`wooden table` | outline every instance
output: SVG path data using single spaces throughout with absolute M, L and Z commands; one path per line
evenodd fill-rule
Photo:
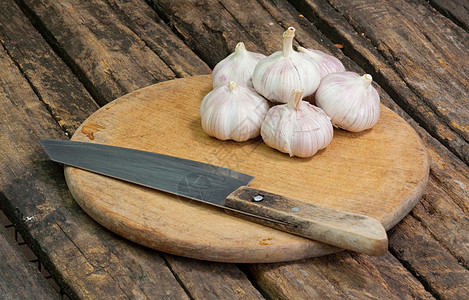
M 469 297 L 469 99 L 468 6 L 463 0 L 408 0 L 278 1 L 88 0 L 1 0 L 0 5 L 0 206 L 69 298 L 86 299 L 187 299 L 258 299 L 375 298 L 388 299 L 419 298 L 464 299 Z M 84 120 L 101 106 L 124 94 L 152 84 L 176 78 L 209 73 L 216 63 L 232 52 L 237 42 L 243 41 L 249 50 L 269 54 L 279 49 L 279 36 L 290 25 L 297 29 L 296 44 L 325 51 L 341 59 L 348 70 L 371 74 L 377 82 L 382 102 L 408 121 L 423 139 L 431 159 L 430 179 L 422 199 L 407 217 L 388 232 L 390 242 L 389 251 L 384 257 L 371 257 L 346 251 L 317 258 L 288 263 L 235 265 L 201 261 L 159 253 L 120 238 L 97 224 L 81 210 L 70 194 L 64 180 L 62 168 L 48 159 L 38 143 L 39 138 L 68 139 Z M 43 299 L 59 297 L 24 259 L 14 245 L 5 243 L 0 230 L 0 298 L 23 298 L 30 294 Z

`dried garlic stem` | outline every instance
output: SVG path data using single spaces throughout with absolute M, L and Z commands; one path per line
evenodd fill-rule
M 304 91 L 303 89 L 295 89 L 291 94 L 288 104 L 287 104 L 289 108 L 296 110 L 298 110 L 302 102 Z
M 234 91 L 237 87 L 238 89 L 238 86 L 236 82 L 232 81 L 230 81 L 229 84 L 228 84 L 231 90 L 232 91 Z
M 246 55 L 248 53 L 245 46 L 243 42 L 240 42 L 236 45 L 235 50 L 236 55 Z
M 290 56 L 293 52 L 293 39 L 295 35 L 295 28 L 291 27 L 289 27 L 283 34 L 283 48 L 282 53 L 284 57 L 286 57 Z
M 365 74 L 361 77 L 363 80 L 365 88 L 366 87 L 367 87 L 371 84 L 372 80 L 372 76 L 369 74 Z

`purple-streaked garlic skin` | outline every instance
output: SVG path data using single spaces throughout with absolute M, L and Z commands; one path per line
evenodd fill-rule
M 295 89 L 303 89 L 305 97 L 313 94 L 319 85 L 320 79 L 320 71 L 318 65 L 304 54 L 294 51 L 292 43 L 294 38 L 295 28 L 289 27 L 283 36 L 283 49 L 259 61 L 254 70 L 254 73 L 252 77 L 253 85 L 257 92 L 272 102 L 287 103 L 290 97 L 291 91 Z
M 249 87 L 253 87 L 252 81 L 252 77 L 256 64 L 262 59 L 266 57 L 265 55 L 258 53 L 247 51 L 243 42 L 237 44 L 234 52 L 218 63 L 214 68 L 212 74 L 213 88 L 215 88 L 227 84 L 230 80 Z
M 329 117 L 321 109 L 301 100 L 304 92 L 300 90 L 294 90 L 287 104 L 279 105 L 272 107 L 267 114 L 261 128 L 261 135 L 265 143 L 273 148 L 290 155 L 304 158 L 313 156 L 319 150 L 324 148 L 329 145 L 333 137 L 333 127 Z
M 331 119 L 334 126 L 353 132 L 359 132 L 373 127 L 378 121 L 380 114 L 380 98 L 378 93 L 375 88 L 371 85 L 372 79 L 371 75 L 367 74 L 362 76 L 353 72 L 343 72 L 339 73 L 331 73 L 322 78 L 321 83 L 315 94 L 316 105 L 324 110 L 324 111 Z
M 228 82 L 230 83 L 215 88 L 204 97 L 200 107 L 201 121 L 203 130 L 209 135 L 221 140 L 232 140 L 240 142 L 259 136 L 262 123 L 270 106 L 267 100 L 255 92 L 255 90 L 241 84 L 237 84 L 233 81 Z
M 345 68 L 341 61 L 335 57 L 327 54 L 319 50 L 310 49 L 306 49 L 302 47 L 298 47 L 298 52 L 303 53 L 316 62 L 319 67 L 320 71 L 321 78 L 328 74 L 332 73 L 341 72 L 346 72 Z

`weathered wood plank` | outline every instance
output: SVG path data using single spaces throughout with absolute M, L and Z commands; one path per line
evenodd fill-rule
M 179 279 L 190 293 L 191 297 L 195 299 L 264 299 L 260 292 L 254 288 L 244 273 L 237 268 L 233 268 L 231 264 L 210 262 L 186 258 L 167 254 L 163 254 L 163 256 L 172 270 L 176 273 Z
M 469 109 L 467 105 L 469 86 L 467 79 L 469 75 L 469 52 L 467 48 L 468 34 L 437 13 L 426 2 L 413 0 L 387 1 L 343 1 L 333 6 L 352 19 L 351 23 L 359 28 L 363 28 L 363 33 L 371 39 L 381 53 L 388 61 L 393 60 L 391 64 L 400 74 L 403 78 L 437 114 L 451 128 L 465 139 L 469 141 Z
M 350 2 L 344 1 L 331 3 L 306 1 L 294 2 L 298 9 L 310 20 L 317 20 L 318 27 L 336 41 L 344 45 L 344 52 L 358 62 L 362 67 L 373 75 L 380 84 L 408 113 L 441 142 L 467 163 L 469 163 L 469 133 L 467 97 L 469 87 L 467 83 L 469 54 L 465 45 L 469 37 L 467 33 L 431 8 L 428 4 L 412 1 L 358 1 Z
M 62 111 L 58 115 L 67 117 L 60 118 L 73 130 L 90 113 L 95 110 L 96 105 L 84 105 L 82 99 L 89 100 L 86 90 L 77 84 L 77 80 L 35 31 L 13 3 L 1 3 L 9 6 L 8 14 L 1 14 L 2 33 L 7 35 L 11 45 L 11 40 L 18 41 L 12 50 L 7 44 L 10 56 L 2 50 L 1 54 L 2 102 L 1 116 L 2 140 L 1 163 L 3 171 L 1 181 L 2 194 L 7 199 L 2 203 L 17 221 L 17 225 L 24 230 L 25 235 L 34 246 L 61 284 L 71 295 L 84 296 L 113 295 L 119 298 L 128 293 L 136 295 L 162 295 L 173 294 L 175 298 L 184 297 L 185 293 L 173 276 L 162 259 L 155 253 L 151 254 L 137 246 L 116 240 L 114 236 L 104 231 L 86 216 L 71 198 L 64 183 L 61 168 L 48 163 L 36 140 L 46 137 L 61 138 L 59 127 L 51 117 L 41 100 L 53 111 Z M 49 70 L 61 75 L 62 84 L 48 81 Z M 28 83 L 21 75 L 25 74 L 36 92 L 32 91 Z M 11 39 L 13 33 L 29 41 L 25 42 L 17 38 Z M 39 100 L 37 93 L 48 96 Z M 13 55 L 16 67 L 10 60 Z M 59 178 L 51 182 L 50 178 Z M 128 291 L 122 290 L 127 285 Z M 37 48 L 31 50 L 32 44 Z M 22 68 L 20 73 L 16 66 Z M 40 66 L 37 70 L 32 66 Z M 25 168 L 32 171 L 24 172 Z M 16 199 L 26 201 L 22 203 Z
M 343 252 L 313 259 L 291 263 L 280 263 L 264 265 L 250 265 L 246 266 L 256 281 L 268 296 L 274 299 L 372 299 L 378 298 L 383 299 L 434 299 L 424 288 L 392 255 L 388 254 L 383 257 L 371 257 Z
M 58 293 L 54 291 L 37 269 L 35 269 L 31 263 L 29 263 L 21 253 L 17 245 L 8 240 L 6 237 L 4 228 L 0 228 L 0 294 L 3 299 L 59 299 Z
M 61 168 L 49 163 L 37 141 L 38 137 L 61 138 L 56 127 L 46 126 L 40 135 L 28 136 L 25 132 L 31 128 L 44 126 L 43 122 L 37 123 L 35 115 L 19 128 L 18 137 L 10 137 L 12 128 L 5 131 L 4 138 L 13 141 L 18 138 L 19 143 L 16 147 L 23 149 L 20 153 L 26 153 L 20 158 L 25 161 L 24 169 L 33 164 L 35 172 L 21 181 L 17 178 L 20 166 L 18 162 L 7 160 L 7 156 L 13 154 L 14 141 L 6 143 L 2 165 L 16 173 L 4 173 L 1 180 L 8 183 L 7 201 L 8 211 L 16 217 L 17 223 L 24 231 L 37 251 L 42 253 L 41 258 L 49 262 L 50 267 L 64 289 L 73 296 L 87 297 L 91 294 L 95 296 L 110 296 L 106 289 L 113 290 L 118 298 L 124 296 L 150 298 L 154 297 L 169 298 L 185 298 L 185 292 L 196 295 L 202 295 L 212 290 L 229 298 L 243 294 L 250 298 L 260 298 L 259 294 L 249 281 L 236 266 L 227 264 L 208 275 L 209 265 L 205 266 L 202 262 L 187 263 L 175 257 L 163 261 L 157 252 L 137 246 L 111 234 L 89 219 L 75 203 L 68 192 L 64 182 Z M 19 93 L 20 89 L 19 84 L 25 80 L 18 73 L 17 84 L 14 76 L 7 82 L 2 82 L 0 86 L 12 86 L 7 94 L 22 99 L 30 105 L 36 101 L 40 104 L 36 96 L 53 112 L 63 110 L 54 117 L 60 124 L 62 119 L 67 125 L 70 133 L 90 114 L 96 109 L 96 104 L 89 106 L 82 103 L 83 99 L 92 100 L 78 81 L 17 9 L 14 3 L 6 3 L 9 7 L 9 16 L 0 14 L 0 30 L 9 40 L 20 41 L 27 38 L 29 42 L 5 43 L 10 55 L 4 59 L 13 59 L 36 93 L 34 95 L 25 83 L 21 90 L 29 91 L 28 97 Z M 180 280 L 187 288 L 183 290 L 166 265 L 169 261 L 171 268 L 189 270 Z M 62 86 L 60 81 L 51 86 L 44 73 L 49 74 L 44 67 L 35 68 L 31 66 L 46 66 L 54 74 L 61 74 Z M 34 216 L 34 225 L 24 222 L 23 215 Z M 14 116 L 20 120 L 24 119 L 18 111 L 9 122 L 16 125 Z M 212 278 L 203 285 L 193 283 L 200 281 L 205 276 Z M 24 197 L 24 202 L 15 202 L 15 196 Z M 31 156 L 35 151 L 40 157 L 39 162 Z M 37 201 L 26 200 L 36 193 Z M 180 72 L 190 72 L 190 68 L 186 66 Z M 6 113 L 12 108 L 5 107 L 1 112 Z M 52 120 L 44 110 L 48 123 Z M 209 68 L 202 64 L 201 72 Z M 50 178 L 57 178 L 57 181 L 50 182 Z M 36 49 L 28 48 L 32 45 L 36 45 Z M 46 202 L 39 206 L 38 201 Z M 30 51 L 36 52 L 25 56 Z M 10 72 L 7 67 L 3 72 Z M 30 186 L 41 186 L 34 189 Z M 26 195 L 23 189 L 29 191 Z M 41 99 L 41 95 L 47 95 Z
M 158 1 L 158 11 L 172 21 L 173 30 L 177 31 L 188 45 L 194 47 L 194 51 L 199 52 L 205 43 L 231 45 L 217 51 L 229 54 L 228 48 L 235 45 L 239 39 L 229 40 L 230 35 L 239 36 L 238 32 L 244 32 L 244 28 L 259 29 L 263 34 L 250 32 L 252 48 L 256 47 L 266 54 L 278 50 L 277 44 L 266 40 L 272 39 L 287 26 L 294 26 L 301 29 L 303 33 L 296 36 L 300 44 L 311 47 L 315 47 L 319 44 L 329 52 L 336 53 L 337 49 L 327 38 L 323 38 L 311 25 L 300 17 L 300 13 L 280 1 L 259 1 L 262 5 L 243 2 L 239 4 L 233 4 L 221 1 L 223 8 L 228 12 L 218 11 L 218 15 L 223 15 L 228 25 L 224 27 L 218 17 L 209 18 L 215 8 L 220 8 L 221 4 L 215 1 L 201 1 L 197 3 L 210 12 L 203 18 L 197 16 L 196 8 L 188 11 L 167 1 Z M 452 197 L 447 198 L 448 203 L 442 213 L 453 217 L 431 216 L 426 212 L 422 213 L 421 220 L 432 220 L 435 232 L 444 232 L 446 228 L 451 228 L 451 222 L 456 218 L 463 221 L 463 227 L 468 223 L 462 217 L 460 209 L 452 205 L 462 206 L 467 193 L 464 185 L 469 184 L 462 174 L 467 173 L 467 166 L 459 160 L 424 130 L 411 118 L 397 106 L 384 91 L 380 90 L 383 103 L 391 107 L 410 122 L 424 139 L 431 155 L 436 172 L 432 170 L 438 180 L 445 182 L 443 189 L 435 193 L 430 191 L 426 195 L 426 200 L 435 203 L 448 192 Z M 402 89 L 393 92 L 391 96 L 399 101 L 404 98 L 412 100 L 409 105 L 413 110 L 420 110 L 433 121 L 438 119 L 431 109 L 420 104 L 417 96 L 396 73 L 379 54 L 364 38 L 360 50 L 366 52 L 368 56 L 351 56 L 364 66 L 369 66 L 370 62 L 385 70 L 380 73 L 373 71 L 377 78 L 388 78 L 388 81 L 382 80 L 388 90 L 389 82 Z M 292 280 L 287 282 L 279 275 L 268 277 L 269 265 L 259 265 L 248 269 L 266 294 L 281 297 L 285 290 L 294 290 L 297 285 L 302 286 L 301 280 Z M 459 257 L 465 256 L 465 252 L 458 252 L 456 243 L 449 243 L 449 239 L 456 240 L 462 238 L 461 233 L 455 232 L 445 240 L 441 236 L 435 235 L 430 238 L 433 244 L 446 243 L 447 251 L 443 257 L 447 258 L 449 263 L 455 260 L 453 253 Z M 314 290 L 304 294 L 310 296 L 322 289 L 332 289 L 332 285 L 328 281 L 327 274 L 323 281 L 316 281 Z M 222 56 L 209 46 L 206 55 L 209 65 L 213 66 L 217 61 L 217 57 Z M 364 71 L 346 57 L 341 57 L 347 68 L 359 72 Z M 439 120 L 436 128 L 446 130 L 439 136 L 447 136 L 456 135 Z M 333 25 L 341 20 L 348 24 L 336 11 L 332 19 L 331 15 L 326 21 Z M 378 264 L 374 272 L 383 273 L 391 267 L 384 263 Z M 405 294 L 404 290 L 398 285 L 390 283 L 396 294 Z M 431 287 L 444 295 L 445 285 Z M 344 49 L 354 47 L 355 39 L 348 43 L 344 43 Z M 195 38 L 204 35 L 204 44 L 197 44 Z M 319 25 L 325 19 L 315 18 L 309 20 Z M 358 35 L 354 28 L 349 25 L 350 35 Z M 343 39 L 335 39 L 338 35 L 330 35 L 334 42 L 343 42 Z M 254 17 L 238 16 L 238 12 L 243 15 L 247 14 Z M 448 166 L 443 169 L 439 168 L 440 163 Z M 459 179 L 454 182 L 448 178 L 454 177 Z M 252 10 L 256 10 L 256 14 L 248 14 Z M 327 4 L 328 9 L 335 11 L 331 6 Z M 261 41 L 257 42 L 256 36 L 260 36 Z M 399 266 L 399 262 L 395 261 L 394 267 Z M 264 8 L 268 13 L 258 11 Z M 421 292 L 422 286 L 416 283 Z M 405 266 L 411 270 L 413 265 Z M 411 263 L 418 265 L 418 260 Z M 428 272 L 431 270 L 420 267 Z M 461 182 L 460 188 L 456 182 Z M 406 241 L 400 241 L 404 246 Z M 405 230 L 412 231 L 412 227 Z M 270 24 L 267 29 L 265 24 Z M 276 24 L 281 24 L 279 29 Z M 433 187 L 438 186 L 435 182 Z M 304 16 L 308 15 L 302 11 Z M 314 42 L 307 40 L 311 38 Z M 197 12 L 202 15 L 201 11 Z
M 386 102 L 413 126 L 423 139 L 426 145 L 431 162 L 430 179 L 426 190 L 419 204 L 415 207 L 410 216 L 405 219 L 389 232 L 390 251 L 418 278 L 433 295 L 447 299 L 452 299 L 454 294 L 466 294 L 466 287 L 458 283 L 465 281 L 468 275 L 467 267 L 469 258 L 467 244 L 467 233 L 469 226 L 469 203 L 466 199 L 469 199 L 469 169 L 465 163 L 460 160 L 452 153 L 422 128 L 395 104 Z M 429 259 L 418 259 L 419 255 L 437 257 L 440 264 L 454 268 L 456 260 L 463 268 L 458 267 L 453 280 L 453 276 L 443 272 L 432 272 L 434 262 Z M 433 249 L 437 249 L 434 254 L 428 251 L 424 254 L 420 251 L 420 244 L 411 240 L 422 235 L 425 242 Z M 411 222 L 405 222 L 407 218 L 411 218 Z M 412 224 L 417 224 L 415 230 Z M 401 232 L 406 232 L 405 237 Z M 409 243 L 404 242 L 409 238 Z
M 0 41 L 2 45 L 33 89 L 38 98 L 44 103 L 54 118 L 68 135 L 72 134 L 81 123 L 84 117 L 98 109 L 99 107 L 78 79 L 42 38 L 12 0 L 0 1 Z M 63 97 L 67 97 L 67 101 L 63 101 Z
M 110 101 L 128 92 L 157 82 L 175 78 L 175 74 L 171 70 L 134 32 L 121 21 L 119 16 L 111 10 L 104 1 L 87 1 L 75 2 L 66 0 L 59 2 L 25 0 L 21 2 L 23 7 L 32 17 L 50 41 L 56 45 L 56 49 L 66 61 L 82 79 L 93 96 L 102 104 Z
M 411 214 L 388 233 L 390 245 L 390 250 L 396 258 L 403 262 L 406 267 L 418 278 L 433 295 L 445 299 L 453 299 L 455 295 L 464 295 L 467 291 L 466 287 L 460 283 L 466 281 L 469 274 L 467 269 L 469 257 L 467 232 L 469 227 L 469 203 L 466 199 L 469 199 L 469 167 L 413 121 L 410 117 L 396 107 L 397 111 L 413 125 L 424 140 L 431 160 L 431 166 L 429 183 L 420 203 L 415 207 Z M 434 264 L 440 264 L 448 268 L 447 272 L 433 272 Z M 438 263 L 426 258 L 427 257 L 438 257 Z M 451 269 L 455 268 L 454 274 L 449 275 Z M 420 247 L 425 247 L 426 251 L 423 254 Z M 426 242 L 422 244 L 415 239 Z M 419 259 L 422 255 L 426 259 Z M 458 267 L 455 262 L 459 263 Z
M 235 46 L 240 41 L 244 42 L 249 51 L 259 52 L 268 55 L 276 51 L 280 51 L 282 46 L 282 34 L 289 25 L 296 25 L 296 37 L 294 42 L 305 47 L 313 47 L 332 54 L 341 59 L 347 60 L 337 48 L 329 48 L 322 45 L 329 40 L 315 28 L 291 6 L 285 4 L 281 1 L 221 1 L 205 0 L 194 3 L 187 0 L 177 2 L 166 0 L 164 1 L 152 1 L 154 8 L 164 19 L 168 21 L 172 28 L 191 49 L 195 52 L 212 68 L 221 60 L 234 51 Z
M 221 1 L 205 0 L 196 2 L 187 0 L 177 1 L 164 1 L 152 1 L 153 5 L 164 18 L 169 21 L 172 28 L 182 39 L 190 47 L 212 68 L 221 60 L 234 50 L 236 44 L 241 41 L 245 43 L 246 47 L 249 51 L 260 52 L 281 48 L 281 35 L 284 30 L 256 1 Z M 244 15 L 244 24 L 241 19 Z
M 263 12 L 256 12 L 256 16 L 260 15 L 262 16 L 266 16 L 270 15 L 271 17 L 266 19 L 259 19 L 258 22 L 268 20 L 270 21 L 266 23 L 269 24 L 271 19 L 274 24 L 275 25 L 268 25 L 276 27 L 275 32 L 282 32 L 285 28 L 281 26 L 278 26 L 279 21 L 277 21 L 277 19 L 272 17 L 276 15 L 275 12 L 275 7 L 274 9 L 270 11 L 268 15 Z M 269 30 L 269 26 L 265 26 L 263 27 L 259 27 L 263 30 L 264 30 L 262 34 L 256 34 L 259 36 L 263 37 L 265 40 L 272 39 L 273 34 L 274 30 Z M 174 20 L 173 21 L 173 29 L 174 27 L 177 31 L 178 25 L 178 24 L 186 22 L 187 21 L 182 20 L 182 21 L 176 18 L 170 12 L 168 19 Z M 268 280 L 268 284 L 270 288 L 274 289 L 278 288 L 282 286 L 278 281 L 280 281 L 277 279 L 271 279 L 273 280 Z M 441 172 L 443 173 L 439 173 L 439 180 L 445 180 L 444 177 L 453 175 L 453 173 L 449 172 Z M 388 265 L 384 264 L 383 266 L 378 266 L 378 271 L 380 274 L 385 272 Z M 291 287 L 301 283 L 301 281 L 294 281 L 287 283 L 287 287 Z M 218 38 L 217 38 L 216 42 L 223 44 L 223 34 L 218 34 Z M 257 27 L 255 23 L 256 19 L 251 17 L 250 21 L 254 21 L 253 22 L 252 28 L 258 28 Z M 445 286 L 437 286 L 436 288 L 434 287 L 437 291 L 443 290 Z M 453 183 L 449 181 L 446 183 L 448 187 L 450 187 L 457 183 L 454 183 Z M 456 192 L 457 197 L 462 197 L 463 194 L 459 191 Z M 425 274 L 428 275 L 431 271 L 428 269 L 423 268 L 421 269 L 428 273 Z M 307 25 L 304 25 L 305 27 L 305 32 L 309 32 L 310 30 Z M 324 285 L 329 289 L 333 287 L 333 285 L 329 284 Z M 416 282 L 416 290 L 421 290 L 421 286 L 419 286 Z M 451 255 L 446 257 L 449 259 L 447 260 L 451 260 L 455 258 Z M 196 16 L 198 11 L 192 12 L 192 17 Z M 404 287 L 394 287 L 394 289 L 398 291 Z M 268 7 L 268 3 L 263 3 L 263 8 Z M 215 48 L 211 50 L 211 51 L 215 52 L 221 50 Z M 238 40 L 232 40 L 233 46 L 233 48 L 237 41 Z M 208 51 L 207 52 L 206 56 L 213 57 L 209 54 L 212 52 Z M 275 42 L 275 51 L 279 48 Z M 412 264 L 417 264 L 417 262 L 416 261 L 412 261 L 411 265 L 412 267 Z M 270 49 L 274 51 L 274 48 L 273 43 Z M 291 19 L 297 20 L 298 16 L 298 12 L 296 16 L 297 17 Z M 256 4 L 252 4 L 256 6 L 255 7 L 255 8 L 259 8 L 260 7 Z M 180 32 L 178 32 L 180 35 L 184 37 L 184 34 Z M 251 42 L 256 45 L 258 45 L 256 41 Z M 202 9 L 203 7 L 201 8 L 194 8 L 194 10 Z M 406 229 L 412 231 L 412 227 L 411 229 L 410 227 Z M 202 2 L 198 2 L 200 6 L 201 5 L 203 4 Z M 205 31 L 201 31 L 205 34 L 208 33 Z M 290 25 L 290 24 L 286 24 L 282 26 L 286 26 Z M 185 40 L 189 41 L 189 40 L 186 36 Z M 231 52 L 233 50 L 227 50 L 227 52 Z M 303 25 L 299 25 L 296 27 L 300 27 L 303 26 Z M 72 199 L 68 198 L 67 198 L 69 202 Z M 186 34 L 189 36 L 191 32 L 187 31 L 190 33 Z M 453 160 L 448 160 L 452 163 L 453 163 Z M 405 240 L 401 243 L 405 244 Z M 229 3 L 224 5 L 229 6 Z M 246 7 L 251 8 L 251 5 Z M 242 7 L 244 7 L 243 5 L 247 3 L 243 3 Z M 201 33 L 199 33 L 199 35 L 204 35 Z M 194 38 L 194 43 L 196 43 L 196 41 Z M 143 275 L 139 277 L 146 277 Z M 250 28 L 249 26 L 245 26 L 245 27 Z M 204 14 L 205 18 L 207 18 L 206 14 L 205 16 Z M 238 21 L 234 21 L 234 25 L 236 22 Z M 213 32 L 217 32 L 215 29 Z M 242 32 L 244 30 L 238 30 Z M 217 36 L 217 34 L 214 34 L 214 36 Z M 316 42 L 317 45 L 320 42 Z M 435 238 L 431 237 L 429 238 L 433 239 Z M 437 279 L 438 277 L 438 273 L 436 277 Z M 201 28 L 207 28 L 205 27 L 201 26 L 203 27 Z M 291 24 L 292 25 L 296 26 L 294 25 L 296 24 Z M 459 199 L 463 199 L 465 198 L 461 198 Z M 195 52 L 199 53 L 198 51 Z M 375 271 L 371 272 L 374 273 Z M 408 273 L 405 274 L 409 275 Z M 134 273 L 137 274 L 137 272 Z M 277 14 L 280 15 L 282 14 Z M 89 23 L 84 23 L 87 24 Z M 267 40 L 266 43 L 268 42 Z M 308 46 L 310 45 L 305 45 Z M 204 48 L 199 48 L 202 49 Z M 333 49 L 335 48 L 330 48 Z M 211 65 L 213 64 L 208 64 Z M 465 181 L 460 181 L 463 182 Z M 453 199 L 455 198 L 454 196 Z M 324 281 L 325 282 L 328 280 Z
M 427 289 L 439 299 L 465 299 L 469 293 L 469 289 L 467 283 L 469 280 L 469 271 L 463 266 L 452 256 L 447 251 L 444 246 L 434 239 L 429 229 L 422 226 L 413 216 L 409 215 L 390 232 L 391 249 L 399 258 L 415 275 L 420 281 L 424 282 Z
M 459 26 L 468 31 L 469 29 L 469 5 L 467 1 L 463 0 L 430 0 L 429 2 L 433 7 L 439 11 L 444 15 L 453 21 Z
M 432 237 L 445 246 L 461 263 L 467 267 L 469 255 L 467 247 L 467 236 L 462 232 L 467 232 L 468 224 L 467 217 L 468 213 L 467 202 L 461 199 L 467 199 L 468 195 L 466 187 L 468 183 L 467 179 L 469 174 L 464 166 L 448 153 L 427 135 L 422 134 L 426 139 L 432 161 L 432 175 L 427 192 L 422 199 L 423 206 L 418 206 L 413 213 L 423 225 L 431 231 Z M 438 22 L 445 25 L 448 32 L 451 25 L 447 24 L 436 15 L 426 5 L 416 6 L 419 10 L 407 4 L 399 7 L 399 12 L 407 11 L 400 16 L 396 16 L 396 20 L 407 20 L 424 23 L 423 16 L 429 16 L 432 25 Z M 452 57 L 443 50 L 435 52 L 443 52 L 446 60 L 446 68 L 453 66 L 465 56 L 461 51 L 462 47 L 459 40 L 452 46 L 451 34 L 448 34 L 446 42 L 449 47 L 457 48 L 461 57 Z M 370 26 L 368 22 L 372 23 L 374 19 L 354 16 L 358 11 L 365 8 L 361 5 L 351 13 L 352 9 L 349 5 L 346 10 L 353 23 L 359 28 Z M 453 120 L 467 126 L 467 119 L 466 115 L 467 110 L 461 111 L 457 108 L 452 108 L 454 113 L 459 115 Z M 461 106 L 467 101 L 467 95 L 459 98 L 457 94 L 448 94 L 450 98 L 447 105 L 451 106 L 451 102 L 457 101 Z M 331 21 L 332 11 L 318 6 L 317 10 L 330 17 L 326 20 Z M 428 25 L 419 30 L 431 32 L 427 35 L 436 36 L 439 32 L 432 30 Z M 438 138 L 443 131 L 442 137 L 451 138 L 446 129 L 437 133 Z M 468 89 L 462 78 L 459 85 L 460 90 Z M 342 24 L 334 27 L 342 29 L 346 26 L 337 21 L 332 24 Z M 429 59 L 432 55 L 422 52 L 423 59 Z M 380 14 L 389 13 L 382 6 Z M 447 84 L 442 80 L 441 89 L 446 88 Z M 340 10 L 342 4 L 336 4 L 335 8 Z M 419 61 L 412 53 L 412 61 Z M 441 187 L 443 182 L 451 185 L 446 187 Z M 366 11 L 369 17 L 374 13 Z M 374 34 L 375 26 L 373 30 L 366 29 Z M 459 30 L 455 29 L 457 34 L 461 34 Z M 443 42 L 435 38 L 439 44 Z M 434 100 L 443 101 L 448 98 Z M 377 11 L 379 6 L 373 6 Z M 380 39 L 375 36 L 371 39 Z M 461 150 L 465 151 L 466 145 Z M 463 41 L 465 35 L 462 32 Z M 413 5 L 413 1 L 408 1 Z M 453 233 L 448 236 L 448 232 Z M 442 24 L 439 28 L 444 27 Z
M 44 105 L 38 98 L 3 48 L 0 48 L 0 130 L 2 134 L 0 138 L 0 164 L 2 171 L 0 182 L 2 197 L 1 205 L 6 214 L 10 216 L 24 238 L 32 247 L 67 293 L 73 297 L 122 298 L 131 295 L 149 298 L 155 296 L 166 297 L 170 295 L 177 299 L 187 296 L 161 257 L 126 241 L 122 241 L 90 220 L 72 199 L 64 182 L 62 168 L 50 162 L 38 143 L 38 139 L 43 137 L 64 138 L 63 132 Z
M 184 44 L 180 39 L 175 37 L 174 33 L 170 29 L 159 17 L 153 9 L 143 0 L 134 1 L 116 0 L 107 0 L 108 4 L 117 14 L 121 16 L 121 20 L 154 52 L 164 61 L 177 77 L 185 77 L 193 75 L 209 74 L 211 71 L 209 67 Z
M 445 191 L 443 187 L 439 186 L 439 181 L 432 172 L 429 185 L 426 192 L 422 198 L 420 205 L 416 206 L 412 213 L 415 218 L 428 230 L 433 237 L 446 247 L 449 252 L 465 267 L 469 268 L 469 223 L 467 215 L 462 209 L 467 208 L 469 202 L 463 203 L 463 207 L 459 207 L 452 198 L 449 193 Z M 461 180 L 460 183 L 464 184 Z M 455 177 L 453 180 L 457 180 Z

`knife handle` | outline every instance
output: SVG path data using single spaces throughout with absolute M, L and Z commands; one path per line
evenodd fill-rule
M 345 249 L 376 256 L 384 255 L 387 251 L 388 242 L 386 231 L 380 222 L 373 218 L 362 215 L 319 206 L 244 186 L 234 191 L 227 197 L 225 204 L 227 213 L 261 224 Z

